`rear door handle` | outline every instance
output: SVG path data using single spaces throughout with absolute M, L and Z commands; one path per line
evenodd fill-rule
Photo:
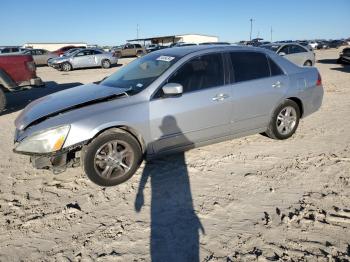
M 229 97 L 229 95 L 221 93 L 219 94 L 218 94 L 214 97 L 211 99 L 214 101 L 221 101 Z
M 275 88 L 279 88 L 283 86 L 283 85 L 284 84 L 279 81 L 275 82 L 277 83 L 272 84 L 272 87 Z

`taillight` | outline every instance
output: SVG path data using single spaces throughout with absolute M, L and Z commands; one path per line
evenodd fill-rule
M 318 78 L 316 84 L 316 86 L 322 86 L 322 81 L 321 76 L 322 75 L 318 74 Z
M 35 72 L 36 68 L 35 63 L 33 61 L 30 61 L 26 62 L 26 63 L 28 70 L 33 71 L 31 72 Z

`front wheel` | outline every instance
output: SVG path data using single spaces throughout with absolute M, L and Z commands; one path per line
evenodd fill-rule
M 5 94 L 0 85 L 0 114 L 4 109 L 5 111 L 6 105 L 7 103 Z
M 71 71 L 72 69 L 72 65 L 70 63 L 66 62 L 64 62 L 61 66 L 62 70 L 68 72 L 66 71 Z
M 141 163 L 142 159 L 142 152 L 138 141 L 129 133 L 119 129 L 112 129 L 103 133 L 96 138 L 89 144 L 83 148 L 81 159 L 83 169 L 91 181 L 101 186 L 114 186 L 124 182 L 132 177 Z
M 276 108 L 275 112 L 274 112 L 270 121 L 269 126 L 266 132 L 266 135 L 273 139 L 277 139 L 281 140 L 286 139 L 292 136 L 295 132 L 299 124 L 300 116 L 300 110 L 298 105 L 294 101 L 290 100 L 286 100 Z

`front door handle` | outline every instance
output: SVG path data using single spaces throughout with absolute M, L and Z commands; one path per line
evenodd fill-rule
M 214 101 L 221 101 L 229 97 L 229 95 L 221 93 L 219 94 L 218 94 L 214 97 L 211 99 Z
M 272 84 L 273 89 L 274 88 L 278 88 L 282 87 L 283 84 L 279 81 L 275 82 L 277 83 Z

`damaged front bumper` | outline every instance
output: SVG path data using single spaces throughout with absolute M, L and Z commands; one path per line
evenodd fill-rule
M 55 174 L 63 172 L 68 168 L 72 167 L 76 167 L 80 166 L 80 156 L 81 150 L 84 144 L 85 143 L 81 143 L 81 144 L 70 147 L 53 153 L 49 153 L 41 154 L 24 152 L 16 151 L 16 149 L 13 150 L 14 153 L 26 155 L 30 156 L 30 162 L 34 168 L 39 169 L 51 170 Z

